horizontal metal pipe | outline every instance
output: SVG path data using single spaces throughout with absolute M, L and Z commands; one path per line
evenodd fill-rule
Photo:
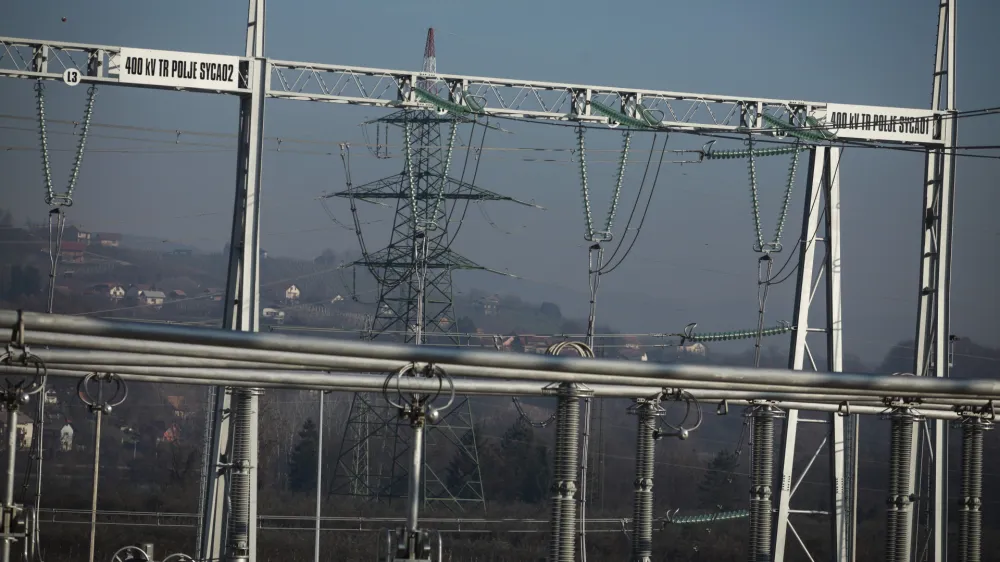
M 288 372 L 254 369 L 249 372 L 233 369 L 174 367 L 123 366 L 115 369 L 115 373 L 169 378 L 171 383 L 237 386 L 252 386 L 266 384 L 276 388 L 318 389 L 344 391 L 368 391 L 381 388 L 386 377 L 380 375 L 297 371 Z M 886 408 L 880 401 L 869 396 L 851 395 L 828 395 L 804 392 L 772 392 L 765 389 L 754 391 L 694 389 L 690 391 L 698 400 L 759 401 L 807 401 L 834 404 L 866 405 Z M 458 394 L 534 396 L 539 395 L 555 395 L 547 383 L 458 378 L 453 380 Z M 663 393 L 664 387 L 597 384 L 588 386 L 596 396 L 625 398 L 652 397 Z M 403 378 L 401 389 L 408 391 L 436 391 L 438 385 L 427 380 Z M 920 403 L 919 409 L 950 410 L 956 405 L 984 405 L 983 401 L 959 400 L 946 403 Z M 90 372 L 108 370 L 106 365 L 66 364 L 49 364 L 55 369 L 66 369 L 83 374 Z
M 733 405 L 749 405 L 756 400 L 765 399 L 772 400 L 774 405 L 779 408 L 823 412 L 837 412 L 841 410 L 841 405 L 834 403 L 782 400 L 777 396 L 767 396 L 763 398 L 747 399 L 726 394 L 737 394 L 714 391 L 710 393 L 717 396 L 695 396 L 700 399 L 726 399 Z M 461 385 L 457 391 L 464 395 L 541 396 L 552 396 L 551 389 L 528 383 L 517 383 L 513 385 L 504 384 L 506 392 L 502 393 L 486 388 L 474 388 Z M 218 385 L 221 381 L 210 379 L 198 379 L 143 375 L 127 373 L 121 375 L 124 379 L 137 382 L 146 382 L 184 384 Z M 633 397 L 641 387 L 629 388 L 614 387 L 601 389 L 601 385 L 594 385 L 594 396 L 613 397 Z M 851 404 L 849 413 L 865 415 L 880 415 L 886 411 L 885 406 L 870 404 Z M 233 382 L 233 386 L 271 388 L 288 388 L 287 383 L 242 380 Z M 959 415 L 952 411 L 938 410 L 924 410 L 920 407 L 920 411 L 926 418 L 950 420 L 960 419 Z M 345 392 L 364 392 L 381 389 L 381 385 L 368 384 L 364 386 L 338 386 L 335 390 Z M 52 370 L 54 376 L 79 376 L 85 373 L 78 371 Z M 329 386 L 299 386 L 295 388 L 314 390 L 330 390 Z M 428 390 L 404 384 L 400 388 L 409 391 Z
M 265 362 L 273 364 L 287 364 L 334 370 L 391 372 L 410 363 L 405 361 L 344 357 L 310 353 L 274 351 L 194 344 L 181 344 L 120 338 L 85 336 L 33 331 L 25 335 L 28 344 L 60 346 L 123 352 L 129 352 L 128 362 L 161 364 L 159 361 L 143 361 L 140 355 L 151 354 Z M 452 375 L 557 382 L 576 382 L 590 385 L 603 383 L 692 389 L 737 390 L 758 391 L 763 388 L 776 392 L 802 392 L 803 385 L 778 385 L 751 379 L 747 382 L 734 382 L 680 378 L 676 379 L 654 377 L 618 376 L 594 372 L 561 372 L 445 363 L 439 365 Z M 882 397 L 886 391 L 866 388 L 847 388 L 822 386 L 806 388 L 812 394 L 853 394 L 877 397 Z M 960 396 L 970 395 L 938 392 L 919 393 L 923 398 L 953 400 Z M 816 374 L 794 371 L 777 371 L 784 375 L 784 379 L 794 381 L 796 377 Z M 619 362 L 601 361 L 597 366 L 594 359 L 587 359 L 582 364 L 595 367 Z M 860 375 L 862 379 L 912 379 L 915 377 L 879 377 Z M 501 358 L 515 354 L 493 353 L 488 355 Z M 44 358 L 44 350 L 34 351 Z M 725 370 L 733 367 L 718 367 Z M 840 375 L 826 375 L 834 378 Z
M 349 391 L 365 391 L 382 390 L 386 376 L 368 374 L 270 371 L 259 369 L 249 370 L 127 366 L 113 371 L 127 380 L 181 384 L 197 384 L 248 387 L 268 386 L 274 388 Z M 556 390 L 548 388 L 548 383 L 523 381 L 477 380 L 463 378 L 454 380 L 456 392 L 465 395 L 518 396 L 555 396 Z M 434 393 L 441 389 L 442 394 L 447 394 L 450 388 L 447 383 L 440 384 L 434 379 L 411 377 L 398 378 L 399 390 L 409 392 Z M 601 396 L 620 397 L 654 396 L 663 391 L 658 387 L 650 387 L 603 385 L 598 389 Z M 56 365 L 47 370 L 53 376 L 81 377 L 91 372 L 97 371 L 104 372 L 106 367 L 99 365 Z M 34 367 L 7 367 L 6 372 L 30 374 L 34 372 Z M 397 387 L 395 382 L 391 385 L 390 392 L 394 392 Z
M 787 370 L 742 367 L 669 364 L 615 360 L 569 358 L 517 353 L 503 353 L 331 339 L 268 333 L 252 333 L 185 326 L 130 323 L 61 315 L 8 311 L 0 311 L 0 326 L 16 327 L 20 315 L 28 335 L 37 330 L 71 334 L 106 336 L 179 343 L 192 342 L 245 349 L 323 354 L 372 359 L 549 371 L 553 373 L 583 374 L 597 371 L 609 376 L 710 382 L 772 384 L 812 388 L 835 388 L 843 390 L 876 390 L 889 395 L 923 396 L 933 393 L 980 397 L 1000 397 L 1000 380 L 963 380 L 908 376 L 878 376 L 843 373 L 792 372 Z M 491 378 L 499 375 L 482 373 Z
M 246 360 L 207 358 L 162 354 L 144 354 L 113 351 L 78 349 L 33 349 L 32 353 L 40 357 L 46 364 L 83 364 L 113 366 L 162 366 L 214 368 L 259 369 L 273 369 L 280 364 L 282 369 L 295 370 L 308 370 L 316 367 L 304 365 L 285 364 Z
M 114 371 L 127 380 L 176 384 L 192 384 L 320 390 L 334 390 L 344 392 L 366 392 L 382 390 L 385 380 L 384 376 L 365 374 L 297 372 L 273 372 L 262 370 L 241 371 L 237 370 L 157 367 L 128 367 Z M 828 412 L 842 411 L 842 402 L 849 402 L 850 413 L 879 414 L 885 411 L 885 406 L 864 397 L 819 395 L 807 393 L 740 392 L 728 391 L 696 391 L 691 393 L 698 400 L 726 400 L 735 405 L 748 404 L 752 401 L 767 400 L 781 407 Z M 456 393 L 464 395 L 503 396 L 551 396 L 556 393 L 547 383 L 464 379 L 454 379 Z M 591 385 L 594 396 L 623 398 L 652 397 L 662 392 L 662 388 L 617 385 Z M 399 381 L 399 389 L 408 392 L 436 392 L 439 387 L 435 380 L 405 377 Z M 916 408 L 929 417 L 944 419 L 958 419 L 949 404 L 922 404 Z M 101 370 L 99 366 L 74 366 L 68 369 L 55 366 L 48 371 L 54 376 L 80 377 L 89 372 Z M 8 373 L 33 373 L 33 368 L 10 367 Z M 801 403 L 810 405 L 800 408 Z
M 100 363 L 106 366 L 123 366 L 127 365 L 158 366 L 164 363 L 158 359 L 148 359 L 162 356 L 193 357 L 219 360 L 230 359 L 244 361 L 251 360 L 276 367 L 280 365 L 292 365 L 304 368 L 344 371 L 391 372 L 410 364 L 406 362 L 312 354 L 250 350 L 193 344 L 179 344 L 41 332 L 32 332 L 25 337 L 28 344 L 53 345 L 106 350 L 100 352 L 90 351 L 78 358 L 73 357 L 73 351 L 65 350 L 57 359 L 65 364 L 87 362 L 99 353 L 106 360 Z M 725 390 L 760 390 L 763 385 L 610 376 L 599 373 L 569 374 L 535 370 L 510 369 L 444 364 L 437 364 L 454 376 L 491 376 L 501 378 L 539 381 L 601 383 L 679 388 L 699 388 Z M 778 392 L 801 392 L 800 386 L 765 385 L 766 389 Z M 820 388 L 813 391 L 819 393 L 843 394 L 841 390 Z M 46 361 L 50 350 L 34 349 L 34 353 Z M 878 392 L 859 390 L 858 394 L 882 397 Z
M 79 365 L 101 365 L 101 368 L 131 366 L 179 366 L 237 368 L 245 364 L 264 369 L 284 369 L 286 365 L 296 369 L 392 372 L 408 364 L 404 362 L 373 360 L 312 354 L 301 354 L 252 350 L 240 350 L 192 344 L 176 344 L 152 342 L 138 342 L 113 338 L 66 335 L 37 332 L 28 337 L 30 343 L 45 345 L 59 344 L 119 351 L 106 351 L 58 349 L 33 350 L 46 364 Z M 589 382 L 657 387 L 713 389 L 729 391 L 738 390 L 754 391 L 763 388 L 757 384 L 736 384 L 712 382 L 695 382 L 664 379 L 644 379 L 628 377 L 611 377 L 597 373 L 586 374 Z M 517 379 L 562 381 L 568 377 L 543 371 L 512 369 L 494 369 L 461 365 L 439 365 L 449 373 L 458 376 L 482 376 L 486 373 L 494 373 L 499 377 Z M 794 386 L 766 385 L 767 391 L 799 393 L 802 389 Z M 835 389 L 813 389 L 813 393 L 843 395 L 843 391 Z M 143 353 L 144 349 L 175 353 L 174 355 Z M 877 392 L 858 392 L 859 395 L 882 398 Z M 223 359 L 219 356 L 254 358 L 250 360 Z
M 840 406 L 838 405 L 807 402 L 800 402 L 789 401 L 777 403 L 780 408 L 786 409 L 805 410 L 829 412 L 835 412 L 839 411 Z M 913 409 L 927 418 L 935 419 L 952 420 L 960 419 L 961 416 L 953 411 L 931 410 L 926 410 L 921 407 Z M 886 412 L 886 407 L 882 406 L 850 405 L 850 414 L 880 415 Z

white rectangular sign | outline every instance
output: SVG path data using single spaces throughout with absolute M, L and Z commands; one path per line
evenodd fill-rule
M 849 139 L 898 141 L 919 143 L 923 142 L 932 143 L 936 141 L 935 136 L 938 131 L 940 114 L 931 110 L 836 104 L 831 103 L 827 105 L 826 120 L 822 121 L 837 138 Z
M 233 56 L 126 48 L 122 47 L 118 61 L 119 71 L 119 81 L 123 83 L 229 91 L 239 90 L 239 80 L 240 58 Z

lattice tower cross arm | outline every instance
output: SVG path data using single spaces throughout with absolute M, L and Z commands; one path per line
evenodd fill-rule
M 774 123 L 824 122 L 832 111 L 858 109 L 856 114 L 841 116 L 846 119 L 860 118 L 860 123 L 839 121 L 839 129 L 829 129 L 835 138 L 853 141 L 876 140 L 884 144 L 942 146 L 945 142 L 938 126 L 924 126 L 914 134 L 889 134 L 879 131 L 883 119 L 892 119 L 896 131 L 904 128 L 903 120 L 920 118 L 923 125 L 940 119 L 946 112 L 929 110 L 852 106 L 796 100 L 676 92 L 634 88 L 446 74 L 267 59 L 260 56 L 230 57 L 208 54 L 186 54 L 195 59 L 213 57 L 231 62 L 240 69 L 232 84 L 223 87 L 219 83 L 192 79 L 138 80 L 126 76 L 122 52 L 125 47 L 0 37 L 0 47 L 11 54 L 0 59 L 0 77 L 62 81 L 64 69 L 74 64 L 70 60 L 88 60 L 81 82 L 241 96 L 251 95 L 252 85 L 247 79 L 251 61 L 262 62 L 267 79 L 266 97 L 396 108 L 436 110 L 441 108 L 419 96 L 413 86 L 428 82 L 436 90 L 447 92 L 448 100 L 471 113 L 493 116 L 608 124 L 615 120 L 599 111 L 592 111 L 592 103 L 617 109 L 626 117 L 639 117 L 653 129 L 698 133 L 774 132 Z M 816 143 L 823 135 L 811 134 Z

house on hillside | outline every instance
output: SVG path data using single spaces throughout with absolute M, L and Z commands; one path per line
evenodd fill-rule
M 61 261 L 68 263 L 83 263 L 86 249 L 86 244 L 76 241 L 64 241 L 61 245 Z
M 170 291 L 167 296 L 172 300 L 183 299 L 189 298 L 186 292 L 180 289 L 175 289 Z
M 32 419 L 23 413 L 18 412 L 17 417 L 17 438 L 18 448 L 22 450 L 27 450 L 31 448 L 33 438 L 34 422 Z
M 707 355 L 707 349 L 705 345 L 701 343 L 693 343 L 691 344 L 678 346 L 677 350 L 680 353 L 699 356 L 704 357 Z
M 162 306 L 167 296 L 163 292 L 154 290 L 142 290 L 139 295 L 141 304 L 157 307 Z
M 125 288 L 118 283 L 110 282 L 106 282 L 93 285 L 91 288 L 86 291 L 86 294 L 91 294 L 109 298 L 112 301 L 116 302 L 125 298 L 126 294 Z
M 642 350 L 640 340 L 634 336 L 625 336 L 622 340 L 622 346 L 616 350 L 619 358 L 630 360 L 640 360 L 645 354 Z
M 297 303 L 299 299 L 301 294 L 300 289 L 296 285 L 292 284 L 285 291 L 285 303 Z
M 103 247 L 120 247 L 121 235 L 117 233 L 97 233 L 96 237 L 99 243 Z
M 22 412 L 17 412 L 16 417 L 16 430 L 17 448 L 21 450 L 29 449 L 31 447 L 34 427 L 34 420 Z M 3 433 L 6 435 L 6 426 Z
M 478 304 L 482 307 L 482 311 L 485 316 L 497 316 L 500 300 L 496 295 L 492 295 L 483 298 L 479 300 Z
M 166 295 L 161 291 L 150 289 L 148 285 L 136 285 L 129 288 L 126 293 L 126 297 L 129 302 L 133 302 L 139 305 L 156 306 L 161 306 L 166 298 Z
M 203 292 L 203 296 L 209 300 L 214 301 L 220 301 L 224 298 L 225 290 L 220 288 L 206 288 Z
M 142 291 L 149 290 L 151 287 L 147 284 L 138 284 L 134 285 L 130 285 L 126 290 L 126 299 L 130 302 L 139 304 L 141 300 L 141 295 Z
M 90 245 L 91 241 L 91 233 L 78 229 L 76 233 L 76 241 L 83 243 L 85 245 Z
M 81 229 L 75 225 L 65 225 L 63 232 L 63 241 L 78 241 L 86 244 L 88 242 L 88 238 L 81 238 Z M 35 236 L 47 241 L 49 234 L 48 226 L 41 226 L 39 227 L 34 227 L 35 231 L 34 232 Z

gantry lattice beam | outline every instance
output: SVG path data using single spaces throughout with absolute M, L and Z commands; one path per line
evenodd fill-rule
M 266 59 L 267 97 L 285 99 L 411 109 L 441 109 L 420 95 L 414 85 L 427 83 L 432 91 L 447 92 L 449 102 L 470 112 L 490 116 L 609 123 L 612 119 L 594 107 L 594 103 L 619 110 L 628 117 L 655 120 L 656 128 L 691 133 L 742 133 L 773 130 L 763 115 L 788 123 L 795 112 L 803 112 L 824 123 L 832 103 L 797 100 L 689 93 L 644 89 L 419 72 L 340 65 Z M 64 70 L 71 67 L 86 71 L 81 82 L 119 85 L 122 47 L 0 37 L 0 76 L 29 79 L 62 80 Z M 249 62 L 246 57 L 231 57 L 239 62 L 239 86 L 225 91 L 199 85 L 170 86 L 128 83 L 124 85 L 161 89 L 247 95 L 246 72 Z M 918 140 L 892 139 L 873 133 L 867 138 L 887 144 L 943 145 L 939 126 L 933 134 Z M 927 110 L 907 110 L 939 119 L 946 112 Z M 866 135 L 859 131 L 851 131 L 850 140 L 865 140 Z M 844 131 L 835 131 L 837 137 L 843 137 Z

